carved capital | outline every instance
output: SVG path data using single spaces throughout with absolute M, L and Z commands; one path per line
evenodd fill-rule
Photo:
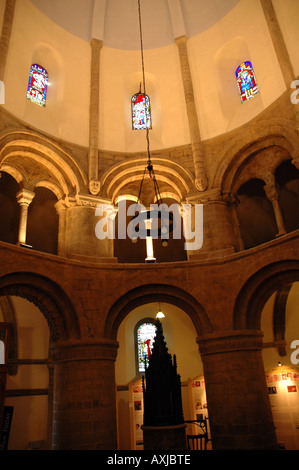
M 275 184 L 266 184 L 264 187 L 265 192 L 267 197 L 270 201 L 278 200 L 279 199 L 280 191 L 279 187 Z
M 17 193 L 16 197 L 19 204 L 22 205 L 29 206 L 33 199 L 35 195 L 36 194 L 32 191 L 27 189 L 23 189 Z

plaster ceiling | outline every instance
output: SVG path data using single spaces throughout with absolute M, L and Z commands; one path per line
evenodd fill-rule
M 133 50 L 140 48 L 138 13 L 138 0 L 30 0 L 36 7 L 51 20 L 66 30 L 84 40 L 89 41 L 92 37 L 103 40 L 104 46 L 113 48 Z M 143 38 L 144 48 L 151 48 L 162 47 L 173 43 L 174 38 L 184 34 L 189 38 L 202 32 L 215 24 L 236 6 L 239 0 L 142 0 L 141 5 Z

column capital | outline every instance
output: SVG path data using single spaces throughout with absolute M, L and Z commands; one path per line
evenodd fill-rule
M 64 343 L 55 343 L 50 350 L 53 363 L 73 362 L 84 361 L 96 361 L 103 360 L 114 361 L 116 360 L 117 352 L 119 345 L 118 341 L 103 338 L 94 342 L 69 341 Z
M 220 188 L 212 188 L 214 189 L 209 189 L 207 190 L 203 193 L 199 195 L 197 194 L 193 194 L 186 198 L 188 203 L 193 204 L 221 203 L 226 204 L 228 205 L 233 203 L 235 198 L 234 198 L 232 194 L 227 192 L 225 193 L 224 194 Z
M 278 200 L 280 195 L 280 189 L 278 185 L 276 184 L 271 183 L 265 185 L 264 188 L 267 198 L 271 201 Z
M 202 356 L 227 352 L 231 352 L 256 350 L 262 350 L 263 333 L 258 330 L 228 330 L 230 331 L 217 332 L 200 337 L 196 340 L 199 346 L 199 349 Z
M 35 196 L 35 192 L 27 189 L 23 189 L 19 191 L 16 196 L 17 200 L 17 201 L 20 205 L 24 205 L 29 206 Z

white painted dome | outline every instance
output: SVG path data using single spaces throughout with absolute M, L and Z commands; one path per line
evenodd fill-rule
M 139 49 L 140 45 L 139 38 L 138 7 L 138 0 L 132 0 L 30 0 L 38 9 L 61 27 L 82 39 L 90 41 L 91 37 L 96 37 L 102 40 L 105 46 L 120 49 Z M 141 6 L 144 48 L 151 48 L 161 47 L 173 43 L 175 37 L 185 34 L 189 38 L 201 33 L 216 23 L 235 7 L 239 0 L 141 0 Z

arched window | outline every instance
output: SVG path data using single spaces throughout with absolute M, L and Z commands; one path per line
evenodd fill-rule
M 137 362 L 137 373 L 144 372 L 145 370 L 145 363 L 148 362 L 151 352 L 153 346 L 154 340 L 156 333 L 156 325 L 154 320 L 150 319 L 144 319 L 136 325 L 136 340 Z
M 29 80 L 27 92 L 27 99 L 28 99 L 37 104 L 44 107 L 46 104 L 46 97 L 48 81 L 48 74 L 46 70 L 37 64 L 33 64 L 30 68 Z
M 255 96 L 259 91 L 256 80 L 254 71 L 252 65 L 250 61 L 245 61 L 237 68 L 235 73 L 238 87 L 242 103 Z
M 143 93 L 139 92 L 134 95 L 131 100 L 132 104 L 132 124 L 133 130 L 146 129 L 151 129 L 151 120 L 150 101 L 149 96 Z

